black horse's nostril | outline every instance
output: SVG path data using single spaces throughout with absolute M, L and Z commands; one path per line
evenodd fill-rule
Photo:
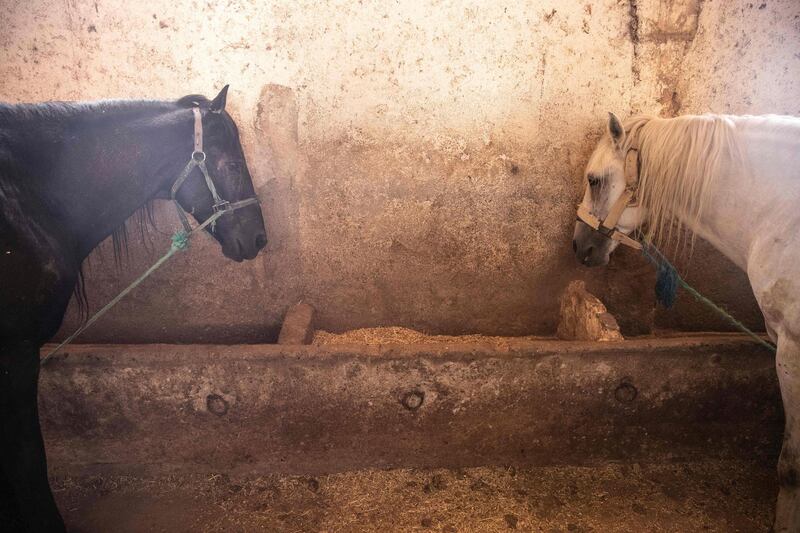
M 577 252 L 577 241 L 575 240 L 572 241 L 573 252 Z
M 262 233 L 263 234 L 258 234 L 255 239 L 255 243 L 256 249 L 260 250 L 261 249 L 267 244 L 267 240 L 266 235 Z

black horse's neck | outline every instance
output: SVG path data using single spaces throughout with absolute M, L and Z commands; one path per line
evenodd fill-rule
M 153 198 L 166 197 L 170 186 L 191 155 L 193 126 L 191 110 L 171 102 L 104 102 L 95 104 L 45 104 L 17 109 L 16 121 L 6 121 L 6 131 L 15 129 L 18 173 L 23 175 L 33 201 L 46 205 L 56 224 L 69 233 L 76 248 L 73 252 L 79 262 L 137 210 Z

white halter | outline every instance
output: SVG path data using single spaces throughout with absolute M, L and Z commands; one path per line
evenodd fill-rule
M 636 190 L 638 186 L 639 171 L 638 146 L 638 137 L 634 137 L 626 152 L 624 167 L 626 186 L 625 190 L 612 206 L 608 214 L 604 219 L 600 219 L 594 215 L 582 204 L 577 207 L 577 219 L 609 238 L 635 249 L 642 249 L 641 243 L 616 229 L 619 219 L 626 208 L 638 205 L 636 198 Z

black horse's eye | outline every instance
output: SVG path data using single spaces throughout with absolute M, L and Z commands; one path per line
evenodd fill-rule
M 237 173 L 241 173 L 242 169 L 242 163 L 239 161 L 230 161 L 225 164 L 227 170 L 231 172 Z

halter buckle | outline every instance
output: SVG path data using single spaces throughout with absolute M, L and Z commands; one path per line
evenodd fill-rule
M 218 202 L 213 204 L 212 207 L 213 212 L 216 213 L 222 211 L 230 211 L 233 209 L 230 202 L 226 200 L 221 200 Z
M 206 155 L 204 151 L 196 151 L 198 150 L 194 151 L 193 152 L 191 156 L 192 160 L 198 163 L 204 162 L 206 159 Z
M 599 226 L 596 230 L 597 231 L 603 235 L 607 237 L 611 237 L 614 232 L 619 231 L 614 227 L 610 228 L 606 226 L 601 222 Z

